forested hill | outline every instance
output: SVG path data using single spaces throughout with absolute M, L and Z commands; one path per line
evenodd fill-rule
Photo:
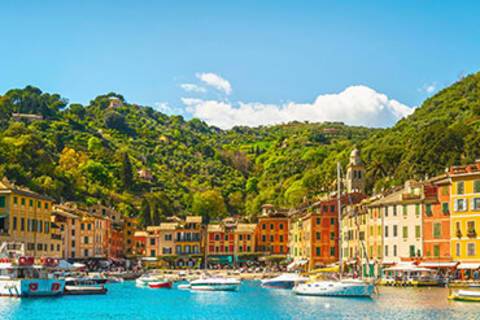
M 480 150 L 480 138 L 477 120 L 480 114 L 480 74 L 466 78 L 429 99 L 411 116 L 386 130 L 347 126 L 340 123 L 299 123 L 253 128 L 239 127 L 226 131 L 208 125 L 197 119 L 186 121 L 181 116 L 168 116 L 148 107 L 139 106 L 128 102 L 120 95 L 112 93 L 95 98 L 88 105 L 70 104 L 61 95 L 44 93 L 35 87 L 10 90 L 0 97 L 0 175 L 37 191 L 49 194 L 59 201 L 77 201 L 87 204 L 101 202 L 115 206 L 127 215 L 142 212 L 147 223 L 158 223 L 163 216 L 193 212 L 214 218 L 230 214 L 254 214 L 262 203 L 271 202 L 284 206 L 296 205 L 306 197 L 311 198 L 331 189 L 334 177 L 336 160 L 346 164 L 350 151 L 355 145 L 361 148 L 367 165 L 370 188 L 380 188 L 401 182 L 407 178 L 437 174 L 453 163 L 474 161 Z M 43 120 L 35 120 L 14 116 L 14 113 L 43 115 Z

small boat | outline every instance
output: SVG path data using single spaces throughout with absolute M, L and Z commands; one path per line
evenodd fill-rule
M 101 285 L 66 285 L 65 288 L 65 295 L 91 295 L 106 294 L 107 292 L 107 288 L 100 284 Z
M 172 288 L 172 282 L 167 280 L 160 280 L 162 281 L 150 282 L 148 283 L 148 287 L 151 288 L 159 289 L 160 288 L 168 288 L 168 289 Z
M 480 302 L 480 291 L 466 290 L 456 290 L 451 293 L 448 298 L 451 300 L 459 301 Z
M 191 288 L 190 284 L 179 284 L 177 288 L 181 290 L 189 290 Z
M 224 278 L 216 277 L 218 278 L 211 277 L 209 278 L 201 278 L 190 282 L 190 290 L 207 291 L 238 291 L 240 284 L 241 284 L 239 280 L 231 278 Z
M 293 289 L 294 293 L 298 295 L 313 296 L 321 296 L 344 297 L 371 297 L 374 291 L 374 285 L 360 280 L 353 280 L 346 280 L 334 281 L 326 280 L 304 283 L 296 285 Z
M 295 273 L 285 273 L 274 278 L 261 280 L 261 285 L 264 287 L 268 288 L 291 289 L 298 283 L 303 283 L 309 280 L 309 278 L 303 277 Z
M 149 274 L 145 274 L 140 277 L 141 278 L 136 279 L 136 285 L 139 286 L 148 286 L 149 283 L 153 282 L 157 282 L 161 280 L 163 280 L 156 276 Z

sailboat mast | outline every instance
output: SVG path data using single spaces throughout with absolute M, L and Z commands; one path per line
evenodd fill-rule
M 340 162 L 337 162 L 337 200 L 338 222 L 338 243 L 339 249 L 338 247 L 339 255 L 339 264 L 340 278 L 342 277 L 343 269 L 342 244 L 341 223 L 341 171 Z

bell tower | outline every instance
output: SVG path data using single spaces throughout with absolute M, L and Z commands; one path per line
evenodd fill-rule
M 365 167 L 360 157 L 360 152 L 356 147 L 351 153 L 349 163 L 347 167 L 346 182 L 346 188 L 348 193 L 355 192 L 365 193 Z

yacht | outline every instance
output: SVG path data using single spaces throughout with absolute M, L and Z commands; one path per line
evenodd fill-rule
M 241 284 L 239 280 L 232 278 L 210 277 L 205 278 L 201 278 L 190 282 L 189 286 L 191 290 L 206 291 L 237 291 Z
M 294 273 L 285 273 L 273 278 L 261 280 L 261 283 L 262 287 L 271 288 L 288 289 L 292 289 L 295 285 L 299 283 L 303 283 L 309 280 L 309 278 L 303 277 L 298 274 Z
M 55 277 L 53 271 L 58 263 L 58 260 L 51 258 L 42 258 L 39 264 L 35 264 L 34 257 L 22 255 L 16 256 L 6 254 L 2 254 L 3 258 L 0 258 L 0 296 L 25 297 L 56 296 L 64 294 L 65 280 Z M 1 249 L 5 249 L 8 244 L 4 243 Z
M 369 297 L 373 294 L 375 286 L 372 284 L 360 280 L 352 279 L 353 280 L 345 279 L 344 280 L 334 281 L 329 280 L 309 282 L 296 285 L 293 289 L 293 292 L 298 295 L 315 296 L 328 296 L 351 297 Z

